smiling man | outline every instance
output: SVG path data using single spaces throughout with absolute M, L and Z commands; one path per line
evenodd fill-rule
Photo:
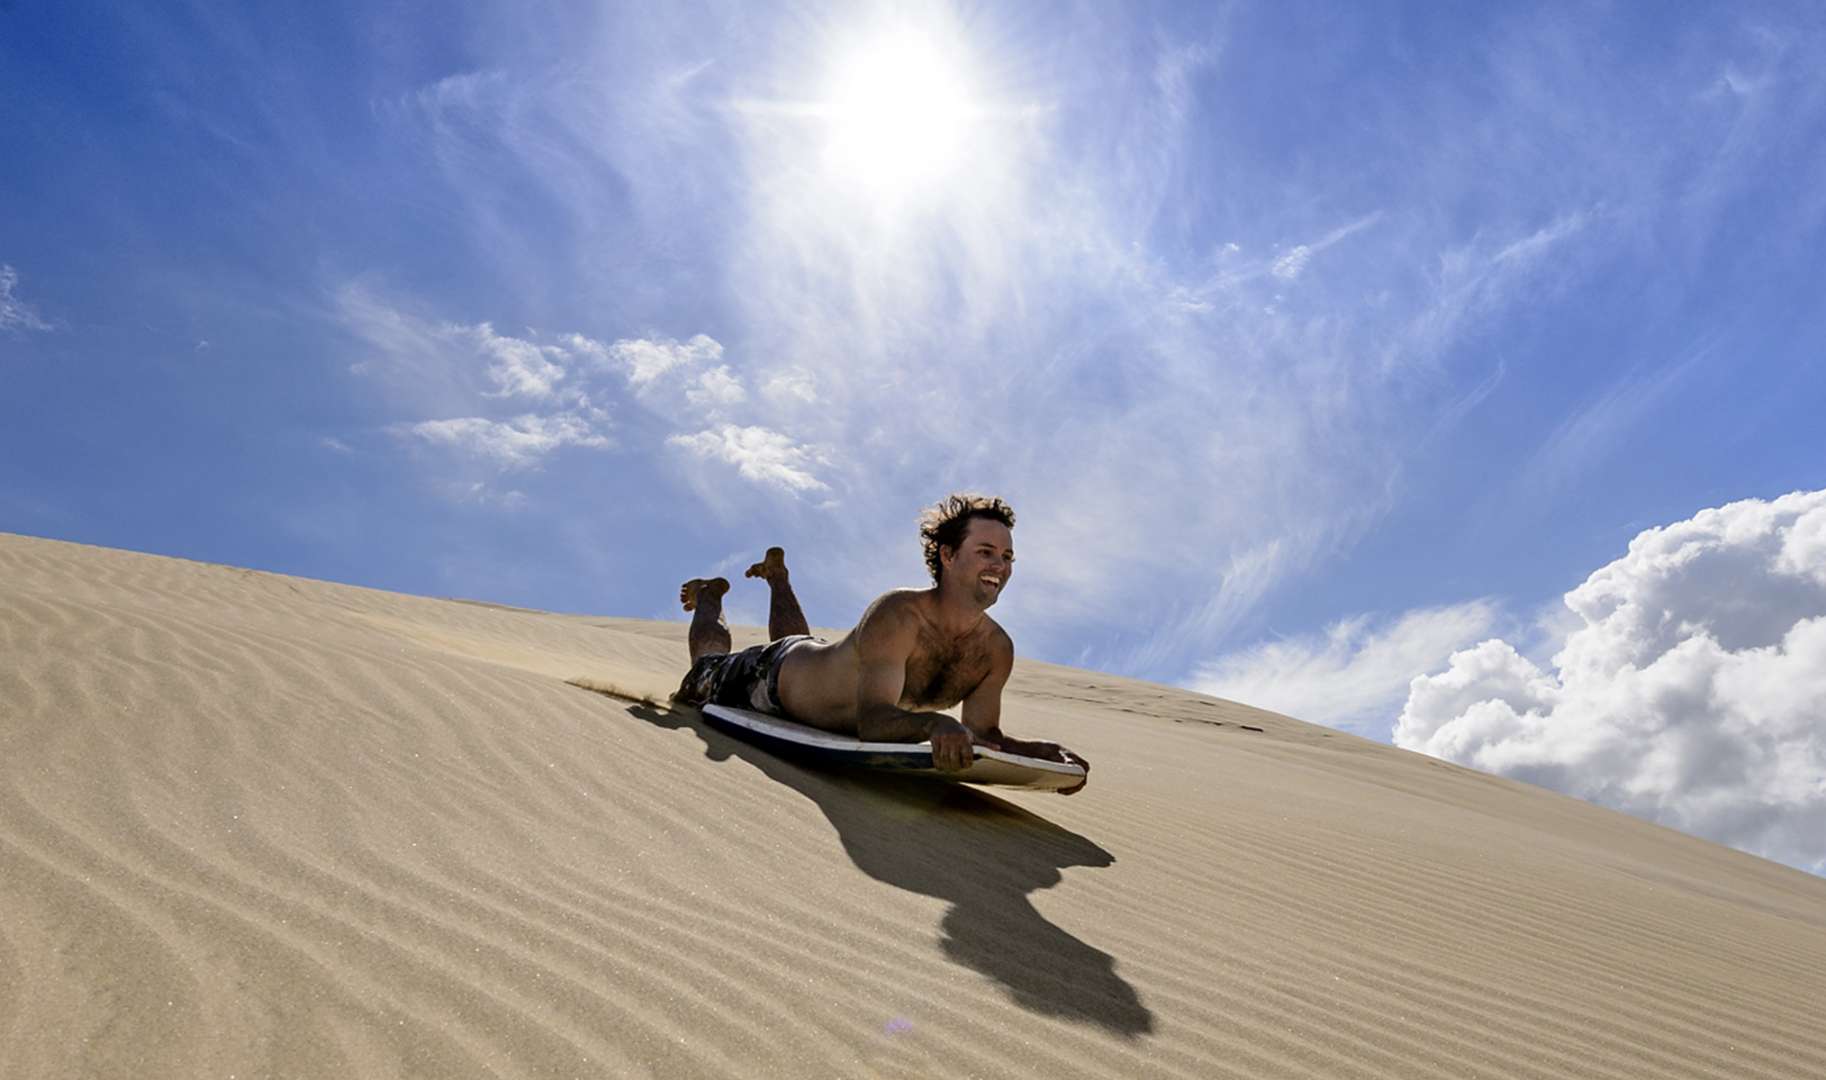
M 769 643 L 734 652 L 721 604 L 730 582 L 722 578 L 689 580 L 681 587 L 680 602 L 694 615 L 688 638 L 692 664 L 673 700 L 686 704 L 715 703 L 756 710 L 869 741 L 932 742 L 934 763 L 943 770 L 958 770 L 971 764 L 974 744 L 1090 768 L 1087 761 L 1055 743 L 1011 738 L 1000 731 L 1001 694 L 1013 667 L 1012 639 L 987 613 L 1003 592 L 1013 569 L 1013 510 L 999 498 L 954 493 L 924 512 L 919 527 L 932 586 L 927 589 L 896 589 L 874 600 L 852 631 L 833 644 L 812 637 L 792 588 L 782 549 L 773 547 L 745 576 L 762 578 L 770 586 Z M 961 721 L 937 711 L 961 704 Z

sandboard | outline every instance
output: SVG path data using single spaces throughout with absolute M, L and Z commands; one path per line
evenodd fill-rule
M 834 764 L 885 770 L 949 781 L 1041 790 L 1055 790 L 1077 786 L 1087 775 L 1081 766 L 1014 754 L 981 746 L 974 747 L 975 761 L 963 770 L 939 770 L 933 763 L 930 743 L 865 742 L 853 736 L 829 732 L 785 719 L 723 705 L 709 704 L 699 707 L 707 719 L 738 737 L 782 754 L 812 758 Z

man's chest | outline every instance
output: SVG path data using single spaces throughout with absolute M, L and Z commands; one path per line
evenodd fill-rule
M 902 708 L 941 709 L 956 705 L 987 677 L 990 664 L 986 646 L 974 637 L 959 641 L 947 641 L 929 633 L 921 633 L 914 652 L 907 661 L 901 703 Z

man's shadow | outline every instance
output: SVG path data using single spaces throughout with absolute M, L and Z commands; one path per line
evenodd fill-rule
M 831 822 L 855 865 L 876 880 L 950 903 L 941 925 L 947 957 L 996 981 L 1025 1009 L 1071 1021 L 1092 1023 L 1131 1039 L 1153 1031 L 1153 1017 L 1132 986 L 1114 972 L 1114 959 L 1046 920 L 1030 902 L 1029 893 L 1060 883 L 1065 866 L 1112 866 L 1114 857 L 1093 842 L 1010 803 L 965 786 L 854 770 L 804 767 L 717 731 L 693 708 L 630 705 L 630 715 L 668 729 L 690 729 L 704 741 L 706 757 L 719 762 L 735 756 L 814 802 Z

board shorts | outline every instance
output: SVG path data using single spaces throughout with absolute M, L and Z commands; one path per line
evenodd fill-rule
M 746 709 L 784 718 L 778 699 L 779 663 L 793 648 L 816 639 L 808 635 L 791 635 L 731 653 L 703 655 L 693 664 L 672 700 L 689 705 L 717 704 Z

